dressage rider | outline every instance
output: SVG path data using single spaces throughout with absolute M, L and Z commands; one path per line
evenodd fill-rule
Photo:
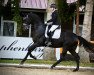
M 50 9 L 52 13 L 51 15 L 51 19 L 47 21 L 48 28 L 47 33 L 48 37 L 46 41 L 46 44 L 50 43 L 51 45 L 51 41 L 53 33 L 54 32 L 57 27 L 58 29 L 59 24 L 58 19 L 58 14 L 56 6 L 56 4 L 51 4 L 50 7 Z M 49 26 L 49 23 L 53 23 L 51 24 Z

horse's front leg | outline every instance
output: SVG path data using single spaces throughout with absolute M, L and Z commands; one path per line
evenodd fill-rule
M 29 56 L 31 52 L 29 51 L 28 51 L 25 57 L 24 56 L 24 60 L 23 58 L 20 64 L 20 65 L 24 65 L 23 64 L 26 60 L 28 56 Z
M 25 57 L 21 62 L 20 64 L 22 65 L 26 60 L 29 55 L 30 55 L 30 57 L 35 59 L 37 58 L 30 53 L 39 45 L 36 43 L 32 45 L 28 48 L 28 51 Z

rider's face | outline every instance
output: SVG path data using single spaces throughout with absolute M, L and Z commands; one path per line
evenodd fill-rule
M 50 8 L 50 9 L 52 13 L 55 9 L 56 8 Z

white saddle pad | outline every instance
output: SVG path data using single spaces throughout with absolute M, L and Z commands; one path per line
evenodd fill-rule
M 49 30 L 50 31 L 53 29 L 54 31 L 55 29 L 53 36 L 52 37 L 53 39 L 57 39 L 60 38 L 61 31 L 61 27 L 60 29 L 56 29 L 55 31 L 56 26 L 55 28 L 56 25 L 54 25 L 50 28 L 51 30 Z M 45 37 L 48 38 L 47 32 L 48 30 L 48 27 L 47 25 L 45 33 Z

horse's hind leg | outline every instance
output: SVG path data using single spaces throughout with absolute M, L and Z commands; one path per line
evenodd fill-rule
M 65 52 L 63 47 L 63 51 L 59 60 L 51 66 L 51 69 L 53 69 L 53 67 L 54 67 L 61 62 L 64 58 L 67 52 L 67 49 Z
M 80 58 L 78 54 L 78 53 L 75 52 L 75 50 L 74 50 L 70 51 L 70 52 L 74 57 L 77 64 L 77 65 L 76 69 L 73 70 L 74 72 L 79 70 L 79 65 L 80 61 L 79 63 Z

